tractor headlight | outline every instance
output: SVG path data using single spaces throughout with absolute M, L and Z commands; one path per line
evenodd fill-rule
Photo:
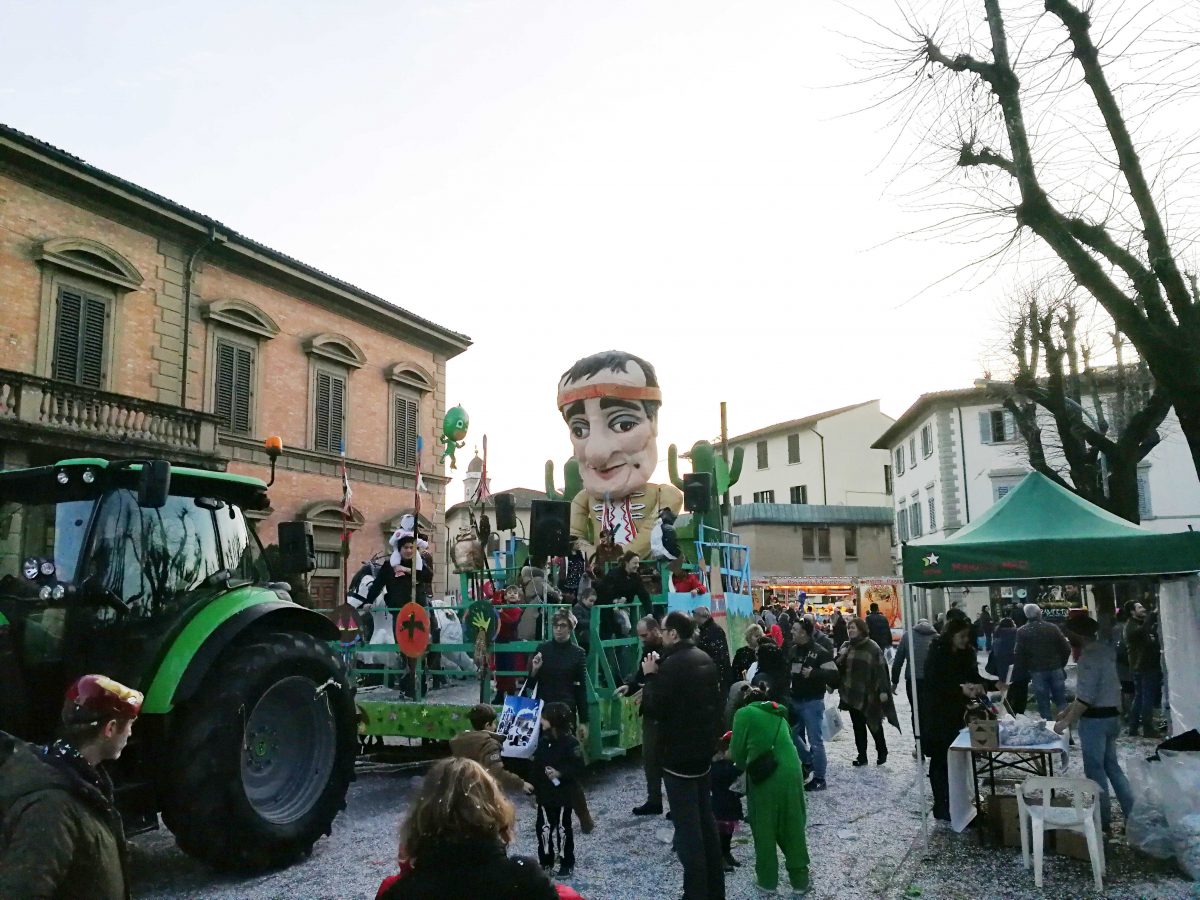
M 37 577 L 39 570 L 39 561 L 35 558 L 30 558 L 24 562 L 22 571 L 27 580 L 32 580 Z
M 61 485 L 65 485 L 69 483 L 69 477 L 68 473 L 64 470 L 59 470 L 56 475 L 57 482 Z
M 44 602 L 50 600 L 52 595 L 52 589 L 48 586 L 43 586 L 40 590 L 38 595 L 40 600 Z
M 58 601 L 62 600 L 65 596 L 66 592 L 66 587 L 62 584 L 58 584 L 52 589 L 51 596 L 53 600 Z
M 95 473 L 89 469 L 84 471 L 82 475 L 82 481 L 86 484 L 92 484 L 95 480 Z
M 52 576 L 55 572 L 55 563 L 51 560 L 47 559 L 42 561 L 39 568 L 42 575 L 47 576 Z

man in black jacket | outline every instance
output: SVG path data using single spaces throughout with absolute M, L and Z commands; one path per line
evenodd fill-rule
M 868 637 L 877 644 L 883 652 L 887 655 L 893 646 L 893 639 L 889 620 L 880 612 L 878 603 L 872 602 L 869 607 L 869 613 L 865 620 L 868 631 Z
M 697 627 L 695 644 L 712 658 L 718 669 L 722 697 L 726 694 L 732 683 L 730 676 L 731 666 L 728 640 L 724 631 L 713 619 L 708 606 L 698 606 L 693 609 L 692 614 Z
M 813 637 L 814 625 L 804 618 L 793 629 L 794 648 L 791 663 L 791 716 L 794 740 L 807 777 L 810 772 L 813 777 L 807 784 L 807 792 L 825 790 L 827 763 L 822 729 L 824 718 L 826 692 L 838 685 L 840 676 L 831 652 L 816 642 Z
M 720 842 L 712 809 L 709 772 L 721 725 L 721 701 L 718 669 L 710 657 L 694 645 L 695 622 L 686 613 L 672 612 L 663 623 L 663 654 L 650 653 L 641 663 L 646 678 L 643 696 L 643 713 L 659 723 L 658 747 L 675 830 L 674 847 L 684 869 L 684 900 L 725 900 L 725 889 Z
M 662 770 L 658 755 L 658 731 L 656 721 L 643 714 L 644 710 L 639 710 L 642 726 L 642 758 L 647 786 L 647 797 L 646 802 L 632 810 L 634 816 L 658 815 L 663 813 L 662 792 Z M 647 615 L 637 622 L 637 633 L 641 643 L 641 658 L 634 672 L 614 692 L 619 696 L 632 695 L 643 689 L 646 677 L 640 665 L 649 654 L 663 651 L 660 623 L 651 615 Z

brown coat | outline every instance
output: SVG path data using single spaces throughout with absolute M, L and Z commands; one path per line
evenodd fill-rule
M 461 733 L 451 740 L 450 749 L 454 757 L 471 759 L 479 763 L 492 775 L 503 789 L 509 791 L 523 791 L 525 786 L 524 780 L 512 772 L 504 768 L 500 754 L 501 744 L 498 736 L 490 732 L 473 730 Z

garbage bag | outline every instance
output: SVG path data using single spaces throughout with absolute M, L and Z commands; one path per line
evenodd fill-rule
M 1158 859 L 1169 859 L 1174 853 L 1172 834 L 1163 805 L 1161 796 L 1162 782 L 1159 771 L 1161 762 L 1149 761 L 1141 757 L 1135 757 L 1128 764 L 1128 776 L 1134 798 L 1134 806 L 1126 821 L 1126 834 L 1129 844 L 1139 851 Z
M 1176 860 L 1187 875 L 1194 880 L 1200 880 L 1200 814 L 1197 810 L 1197 800 L 1200 796 L 1200 753 L 1193 752 L 1161 750 L 1158 773 L 1162 784 L 1161 801 L 1171 833 Z

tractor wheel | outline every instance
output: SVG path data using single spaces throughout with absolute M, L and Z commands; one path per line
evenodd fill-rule
M 355 704 L 345 667 L 324 643 L 306 633 L 264 633 L 226 651 L 208 675 L 199 693 L 175 714 L 169 757 L 163 760 L 160 779 L 164 823 L 172 830 L 181 849 L 218 869 L 245 872 L 285 866 L 310 853 L 314 842 L 330 833 L 333 820 L 345 806 L 346 793 L 353 776 L 357 744 Z

